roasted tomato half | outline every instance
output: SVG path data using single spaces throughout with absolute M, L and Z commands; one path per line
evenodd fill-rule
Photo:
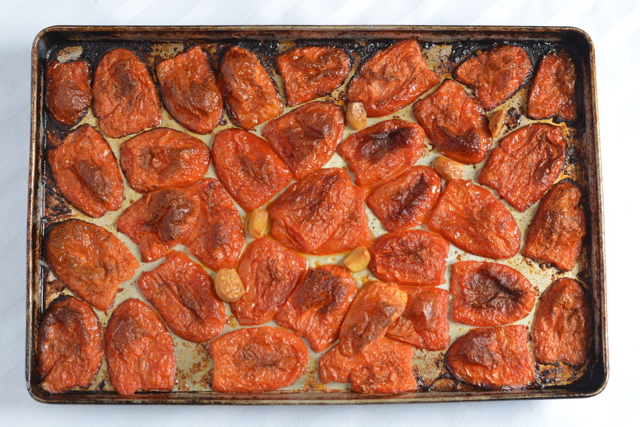
M 88 388 L 93 382 L 100 368 L 104 355 L 104 348 L 103 329 L 97 317 L 89 305 L 84 302 L 73 297 L 64 296 L 54 301 L 43 315 L 38 332 L 38 372 L 43 380 L 39 387 L 50 393 L 63 393 L 74 387 Z
M 138 391 L 169 391 L 173 390 L 176 361 L 174 345 L 171 335 L 158 315 L 149 306 L 137 299 L 128 299 L 119 305 L 112 314 L 105 332 L 106 348 L 105 352 L 107 361 L 110 380 L 116 392 L 122 395 L 132 395 Z
M 361 65 L 357 73 L 351 80 L 347 89 L 347 96 L 348 102 L 362 102 L 369 117 L 379 117 L 391 114 L 409 105 L 421 95 L 439 82 L 438 77 L 429 69 L 424 60 L 417 41 L 413 40 L 406 40 L 394 44 L 376 54 Z
M 304 105 L 291 111 L 267 124 L 262 133 L 278 155 L 285 162 L 298 181 L 326 164 L 334 153 L 344 134 L 345 123 L 344 114 L 341 108 L 330 102 L 312 102 Z
M 259 327 L 255 328 L 244 328 L 232 331 L 214 340 L 209 347 L 209 354 L 214 362 L 214 367 L 211 373 L 212 381 L 211 386 L 214 391 L 230 393 L 235 392 L 261 392 L 273 390 L 292 385 L 305 373 L 309 360 L 309 354 L 307 348 L 302 339 L 287 330 L 271 327 Z
M 553 117 L 561 120 L 570 121 L 576 120 L 577 116 L 576 81 L 577 77 L 575 64 L 571 56 L 565 49 L 547 54 L 541 61 L 529 93 L 527 108 L 527 115 L 534 119 L 545 119 Z
M 417 390 L 417 383 L 412 371 L 411 363 L 415 349 L 409 345 L 382 337 L 375 340 L 359 355 L 352 357 L 343 356 L 336 345 L 332 348 L 319 359 L 318 366 L 319 379 L 321 383 L 339 382 L 351 384 L 351 391 L 360 393 L 373 394 L 395 394 Z
M 384 336 L 388 328 L 404 311 L 407 301 L 407 294 L 401 290 L 396 284 L 380 282 L 368 282 L 359 290 L 355 299 L 348 311 L 340 330 L 340 340 L 337 346 L 342 354 L 347 357 L 353 357 L 360 354 L 378 338 Z
M 67 126 L 71 126 L 78 122 L 84 115 L 91 103 L 92 97 L 90 84 L 91 72 L 90 67 L 87 61 L 80 60 L 62 63 L 55 61 L 48 63 L 46 70 L 46 93 L 45 100 L 47 108 L 55 120 Z
M 167 128 L 158 128 L 140 134 L 128 140 L 122 145 L 120 155 L 120 164 L 130 186 L 137 192 L 145 193 L 159 189 L 174 186 L 185 186 L 202 179 L 208 170 L 210 159 L 209 149 L 202 141 L 185 133 Z
M 283 78 L 288 104 L 294 106 L 328 94 L 342 84 L 346 78 L 351 67 L 349 58 L 345 51 L 339 48 L 327 46 L 304 46 L 291 49 L 279 55 L 276 60 L 279 71 Z
M 93 110 L 98 119 L 100 127 L 110 138 L 119 138 L 161 124 L 161 107 L 158 92 L 145 64 L 130 50 L 119 48 L 107 52 L 100 61 L 95 70 L 92 90 L 93 96 Z
M 207 54 L 198 45 L 188 51 L 168 60 L 163 61 L 157 65 L 156 72 L 161 89 L 162 99 L 168 111 L 178 122 L 191 131 L 201 134 L 211 133 L 221 120 L 223 113 L 223 105 L 222 96 Z
M 427 222 L 427 226 L 430 230 L 441 234 L 456 246 L 472 254 L 497 259 L 505 259 L 513 257 L 520 249 L 520 230 L 512 215 L 502 203 L 489 191 L 468 181 L 456 180 L 450 180 Z
M 536 297 L 536 292 L 529 280 L 518 271 L 508 266 L 489 262 L 462 261 L 453 264 L 450 285 L 450 290 L 453 297 L 453 320 L 463 323 L 476 326 L 497 326 L 512 323 L 527 316 L 533 308 Z
M 445 355 L 445 363 L 457 379 L 482 388 L 502 390 L 524 388 L 535 381 L 535 369 L 534 362 L 527 345 L 529 335 L 526 327 L 521 325 L 513 325 L 511 326 L 473 329 L 453 342 Z
M 534 318 L 532 335 L 534 352 L 537 362 L 542 363 L 556 364 L 562 362 L 574 366 L 584 365 L 591 346 L 592 325 L 590 305 L 586 293 L 579 283 L 569 278 L 562 278 L 553 283 L 542 295 Z
M 270 76 L 256 55 L 252 52 L 240 47 L 232 47 L 227 50 L 222 60 L 219 71 L 223 86 L 223 94 L 227 107 L 230 120 L 236 125 L 247 130 L 276 117 L 282 113 L 284 108 L 278 92 Z
M 580 206 L 582 195 L 578 187 L 568 181 L 562 181 L 552 187 L 542 200 L 539 205 L 535 215 L 529 226 L 523 254 L 528 257 L 543 262 L 549 262 L 565 272 L 573 269 L 579 257 L 582 247 L 582 243 L 586 234 L 586 219 L 584 211 Z
M 492 143 L 492 138 L 485 111 L 477 100 L 469 95 L 460 85 L 452 80 L 447 80 L 434 92 L 414 104 L 414 114 L 419 124 L 424 128 L 426 135 L 435 148 L 444 155 L 465 164 L 473 164 L 481 162 L 487 155 Z
M 83 125 L 67 135 L 62 145 L 48 151 L 47 155 L 51 171 L 58 187 L 66 199 L 79 210 L 92 217 L 101 217 L 108 211 L 118 210 L 122 205 L 124 198 L 124 186 L 115 157 L 107 141 L 92 127 L 88 125 Z
M 213 281 L 203 268 L 181 252 L 170 252 L 167 256 L 165 262 L 152 271 L 142 273 L 138 281 L 138 285 L 142 294 L 159 313 L 172 331 L 181 338 L 194 342 L 201 342 L 208 341 L 216 337 L 222 330 L 227 320 L 225 304 L 215 294 Z
M 263 237 L 248 245 L 238 264 L 237 272 L 245 288 L 245 293 L 239 300 L 230 304 L 231 310 L 241 325 L 256 325 L 263 324 L 273 319 L 277 312 L 285 303 L 305 273 L 307 266 L 307 262 L 305 258 L 285 248 L 281 245 L 267 237 Z
M 316 352 L 322 352 L 337 340 L 342 322 L 357 291 L 357 284 L 355 280 L 347 270 L 337 265 L 324 265 L 314 269 L 310 269 L 303 279 L 277 314 L 276 319 L 278 325 L 291 329 L 299 335 L 307 339 L 312 350 Z
M 349 169 L 354 172 L 356 185 L 365 188 L 374 187 L 392 179 L 409 169 L 422 156 L 425 144 L 425 132 L 418 124 L 397 119 L 393 119 L 376 124 L 351 135 L 338 146 L 338 154 L 347 162 Z
M 499 195 L 520 211 L 524 211 L 539 199 L 551 187 L 558 176 L 564 164 L 565 156 L 565 141 L 560 127 L 544 124 L 531 124 L 513 132 L 502 139 L 499 146 L 493 150 L 478 179 L 480 184 L 486 185 L 497 190 Z
M 80 220 L 71 220 L 52 225 L 48 232 L 45 244 L 45 250 L 47 262 L 54 273 L 70 290 L 93 306 L 103 311 L 111 307 L 121 283 L 132 278 L 140 264 L 121 240 L 103 228 Z

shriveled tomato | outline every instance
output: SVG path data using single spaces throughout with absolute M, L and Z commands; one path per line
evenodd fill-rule
M 516 46 L 500 46 L 491 48 L 487 51 L 477 51 L 476 55 L 463 62 L 455 71 L 455 78 L 461 82 L 473 88 L 477 97 L 481 100 L 486 111 L 491 110 L 505 101 L 518 91 L 529 77 L 532 67 L 531 60 L 523 48 Z
M 338 350 L 338 346 L 333 347 L 319 359 L 318 370 L 320 382 L 325 383 L 335 382 L 350 383 L 352 392 L 372 394 L 394 394 L 413 391 L 417 390 L 417 382 L 412 372 L 411 363 L 415 349 L 409 345 L 382 337 L 372 342 L 361 354 L 353 357 L 346 357 Z
M 445 283 L 446 262 L 449 252 L 449 242 L 436 234 L 421 230 L 407 230 L 398 232 L 384 234 L 375 241 L 370 250 L 371 256 L 369 267 L 375 276 L 382 280 L 389 281 L 404 285 L 412 285 L 435 286 Z
M 368 127 L 361 131 L 353 134 L 341 143 L 338 148 L 338 154 L 347 162 L 349 170 L 354 171 L 356 184 L 364 188 L 374 187 L 394 178 L 407 170 L 423 155 L 425 136 L 424 130 L 418 124 L 397 119 L 393 119 Z
M 47 154 L 52 173 L 58 187 L 66 199 L 79 210 L 92 217 L 101 217 L 108 211 L 118 210 L 122 205 L 124 198 L 124 186 L 115 157 L 108 143 L 94 128 L 88 125 L 83 125 L 67 135 L 62 145 L 56 148 L 49 150 Z
M 223 113 L 223 105 L 222 96 L 207 54 L 197 46 L 173 58 L 163 61 L 156 66 L 156 72 L 161 90 L 162 99 L 167 110 L 177 121 L 188 129 L 199 134 L 211 133 L 221 120 Z
M 142 273 L 138 281 L 138 285 L 142 294 L 159 313 L 172 331 L 181 338 L 194 342 L 201 342 L 208 341 L 216 337 L 223 329 L 227 319 L 225 305 L 215 294 L 213 281 L 202 267 L 183 253 L 174 251 L 168 254 L 165 262 L 152 271 Z
M 129 207 L 121 214 L 117 222 L 118 231 L 124 233 L 140 246 L 142 261 L 149 262 L 162 258 L 172 247 L 184 242 L 188 234 L 195 226 L 201 207 L 199 202 L 189 189 L 181 188 L 168 188 L 151 192 L 144 196 Z
M 565 141 L 560 127 L 540 123 L 536 123 L 521 128 L 504 137 L 497 148 L 493 150 L 478 179 L 480 184 L 486 185 L 497 190 L 499 195 L 520 211 L 524 211 L 539 199 L 553 184 L 564 164 L 565 156 Z
M 273 202 L 267 207 L 272 219 L 271 233 L 274 239 L 289 248 L 303 253 L 322 254 L 343 252 L 371 242 L 372 238 L 367 224 L 362 191 L 353 186 L 344 169 L 330 168 L 316 171 L 289 187 Z
M 108 137 L 119 138 L 161 124 L 161 107 L 158 92 L 145 64 L 131 50 L 119 48 L 108 51 L 99 62 L 95 70 L 92 90 L 93 96 L 93 110 L 98 119 L 100 127 Z
M 136 299 L 128 299 L 119 305 L 114 311 L 107 326 L 105 336 L 106 346 L 105 350 L 110 380 L 116 392 L 122 395 L 132 395 L 138 391 L 171 391 L 173 387 L 176 361 L 174 346 L 171 335 L 157 314 L 151 308 L 141 301 Z
M 539 204 L 538 209 L 528 228 L 523 255 L 544 262 L 548 262 L 565 271 L 571 271 L 574 267 L 582 249 L 582 243 L 586 234 L 586 219 L 584 211 L 580 206 L 582 195 L 578 187 L 568 181 L 562 181 L 552 187 Z
M 446 364 L 456 378 L 469 384 L 488 389 L 516 389 L 526 387 L 535 381 L 535 371 L 534 362 L 527 345 L 528 339 L 528 332 L 525 326 L 519 325 L 473 329 L 453 342 L 445 355 Z
M 278 92 L 270 76 L 258 58 L 252 51 L 235 46 L 228 49 L 223 58 L 219 70 L 222 83 L 223 94 L 228 110 L 229 117 L 234 124 L 247 130 L 272 119 L 281 114 L 284 108 Z
M 103 329 L 97 317 L 89 305 L 73 297 L 64 296 L 54 301 L 43 315 L 38 332 L 38 372 L 43 380 L 39 387 L 50 393 L 63 393 L 74 387 L 88 388 L 93 382 L 100 368 L 104 355 Z
M 429 229 L 442 235 L 455 245 L 468 252 L 477 255 L 497 259 L 504 259 L 512 257 L 520 250 L 520 230 L 512 215 L 500 201 L 487 190 L 468 181 L 456 180 L 450 180 L 426 224 Z
M 345 51 L 339 48 L 327 46 L 303 46 L 291 49 L 279 55 L 276 60 L 279 71 L 283 78 L 288 104 L 294 106 L 328 94 L 342 84 L 346 78 L 351 68 L 349 58 Z
M 93 306 L 104 311 L 110 308 L 122 282 L 131 279 L 139 266 L 138 262 L 122 241 L 102 227 L 79 220 L 71 220 L 55 224 L 49 228 L 45 244 L 45 250 L 47 262 L 54 273 L 70 290 Z
M 308 350 L 301 338 L 286 330 L 272 327 L 259 327 L 239 329 L 228 333 L 213 341 L 209 347 L 209 354 L 214 362 L 214 367 L 211 373 L 212 381 L 211 386 L 214 391 L 231 393 L 236 392 L 261 392 L 274 390 L 291 385 L 297 381 L 306 370 L 309 360 Z
M 577 77 L 575 64 L 569 52 L 562 49 L 548 54 L 541 61 L 530 89 L 527 107 L 527 115 L 534 119 L 544 119 L 553 117 L 561 120 L 574 121 L 577 117 L 576 81 Z
M 251 133 L 241 129 L 227 129 L 217 134 L 214 139 L 213 150 L 214 168 L 219 179 L 231 195 L 246 212 L 250 212 L 268 202 L 276 194 L 286 187 L 293 177 L 287 166 L 283 163 L 266 141 Z
M 406 293 L 408 298 L 404 312 L 388 329 L 386 333 L 387 337 L 406 342 L 419 349 L 433 351 L 444 350 L 448 347 L 450 339 L 449 331 L 448 314 L 449 292 L 439 288 L 422 288 L 405 286 L 399 288 Z
M 366 200 L 367 204 L 372 211 L 381 221 L 388 231 L 397 231 L 415 227 L 425 222 L 441 191 L 441 179 L 432 168 L 425 166 L 414 166 L 403 174 L 371 191 Z
M 299 335 L 307 339 L 312 350 L 316 352 L 322 352 L 337 340 L 341 324 L 357 291 L 357 284 L 355 280 L 347 270 L 337 265 L 325 265 L 310 270 L 279 311 L 275 319 L 278 325 L 291 329 Z
M 45 100 L 47 108 L 55 120 L 67 126 L 71 126 L 78 122 L 87 110 L 91 103 L 92 97 L 90 84 L 91 72 L 88 62 L 83 60 L 62 63 L 55 61 L 50 62 L 47 66 L 45 74 L 46 76 L 46 93 Z
M 293 173 L 295 177 L 299 180 L 326 164 L 334 153 L 344 134 L 345 122 L 344 114 L 341 108 L 331 102 L 312 102 L 299 107 L 276 119 L 267 124 L 262 133 L 272 147 Z
M 266 236 L 249 244 L 238 265 L 237 272 L 245 288 L 245 293 L 239 300 L 230 304 L 231 310 L 241 325 L 257 325 L 265 323 L 273 319 L 277 312 L 285 303 L 305 273 L 307 266 L 306 258 L 286 249 Z
M 388 328 L 404 311 L 408 296 L 395 284 L 374 281 L 366 283 L 358 292 L 354 301 L 348 311 L 340 330 L 340 340 L 337 346 L 342 354 L 347 357 L 353 357 L 359 355 L 378 338 L 384 336 Z
M 405 40 L 394 44 L 376 54 L 361 65 L 357 73 L 351 80 L 347 89 L 347 96 L 348 102 L 362 102 L 369 117 L 379 117 L 391 114 L 409 105 L 421 95 L 439 82 L 438 78 L 428 67 L 424 61 L 417 40 Z
M 210 158 L 208 147 L 200 140 L 182 132 L 167 128 L 158 128 L 140 134 L 128 140 L 122 145 L 120 155 L 120 164 L 130 186 L 137 192 L 144 193 L 163 188 L 174 186 L 185 186 L 193 183 L 203 178 L 209 168 Z
M 427 137 L 437 150 L 446 156 L 466 164 L 473 164 L 481 162 L 487 155 L 492 143 L 492 138 L 485 111 L 477 100 L 469 95 L 460 85 L 452 80 L 446 80 L 437 90 L 414 104 L 413 112 L 418 122 L 424 129 Z
M 536 296 L 536 292 L 529 280 L 518 271 L 508 266 L 489 262 L 462 261 L 453 264 L 450 285 L 450 290 L 453 297 L 453 320 L 463 323 L 476 326 L 496 326 L 512 323 L 528 315 L 534 306 Z
M 532 336 L 535 359 L 540 363 L 556 364 L 560 362 L 575 366 L 584 365 L 591 346 L 592 324 L 590 305 L 586 293 L 580 284 L 571 278 L 563 278 L 556 281 L 543 293 L 534 318 Z

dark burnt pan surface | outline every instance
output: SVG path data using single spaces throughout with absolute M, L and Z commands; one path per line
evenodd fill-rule
M 59 27 L 44 29 L 35 39 L 32 52 L 32 117 L 28 217 L 26 378 L 28 391 L 38 401 L 50 403 L 135 403 L 158 404 L 336 404 L 397 403 L 587 397 L 600 393 L 606 385 L 608 377 L 608 354 L 606 308 L 606 285 L 602 194 L 594 48 L 587 34 L 574 28 L 508 27 L 425 27 L 421 26 L 329 27 Z M 417 38 L 423 49 L 439 45 L 451 45 L 450 72 L 460 63 L 478 50 L 505 43 L 522 46 L 530 56 L 535 67 L 541 57 L 555 46 L 567 47 L 576 61 L 578 70 L 578 90 L 583 113 L 572 126 L 581 134 L 582 150 L 568 151 L 567 162 L 582 162 L 584 203 L 588 218 L 588 236 L 585 241 L 587 270 L 578 275 L 578 279 L 589 286 L 594 316 L 593 349 L 583 375 L 577 380 L 564 385 L 547 386 L 544 378 L 539 378 L 537 387 L 523 390 L 503 391 L 482 391 L 459 384 L 456 391 L 436 391 L 425 384 L 420 386 L 420 392 L 389 396 L 369 396 L 340 391 L 329 393 L 319 391 L 299 392 L 279 391 L 257 394 L 225 394 L 208 391 L 176 391 L 168 393 L 141 393 L 128 397 L 102 391 L 104 379 L 89 391 L 75 391 L 58 395 L 48 394 L 39 388 L 40 377 L 37 371 L 36 347 L 38 323 L 46 307 L 45 279 L 48 273 L 43 252 L 43 239 L 48 223 L 66 219 L 70 214 L 47 170 L 45 159 L 47 147 L 56 146 L 56 140 L 70 129 L 50 119 L 44 107 L 44 72 L 47 59 L 63 48 L 70 46 L 83 46 L 83 55 L 94 67 L 105 52 L 111 48 L 122 47 L 134 49 L 151 66 L 160 59 L 153 46 L 165 43 L 180 44 L 187 48 L 195 44 L 215 45 L 215 49 L 208 51 L 216 67 L 225 49 L 232 45 L 241 45 L 255 51 L 272 74 L 279 43 L 304 44 L 327 44 L 341 47 L 349 53 L 356 66 L 394 41 L 408 38 Z

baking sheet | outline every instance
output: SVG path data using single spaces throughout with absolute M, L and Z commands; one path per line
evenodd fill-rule
M 575 29 L 428 27 L 380 27 L 370 28 L 257 27 L 241 28 L 219 27 L 142 27 L 138 28 L 96 27 L 56 27 L 42 31 L 34 43 L 33 64 L 31 166 L 28 248 L 27 381 L 32 397 L 45 402 L 224 403 L 362 403 L 505 399 L 594 395 L 603 389 L 608 374 L 606 336 L 604 256 L 593 48 L 587 36 Z M 47 223 L 75 217 L 101 225 L 115 233 L 114 224 L 121 212 L 140 196 L 125 184 L 125 202 L 122 209 L 95 220 L 78 213 L 64 201 L 47 174 L 43 147 L 61 131 L 47 117 L 43 108 L 44 64 L 51 56 L 74 57 L 82 46 L 82 54 L 95 60 L 100 53 L 116 46 L 133 48 L 146 56 L 152 70 L 154 61 L 175 56 L 195 42 L 209 51 L 215 65 L 217 54 L 227 45 L 240 43 L 263 55 L 283 94 L 281 78 L 272 69 L 274 55 L 296 44 L 325 41 L 347 48 L 354 60 L 352 75 L 362 59 L 395 40 L 414 37 L 419 40 L 429 65 L 441 79 L 450 75 L 452 68 L 448 62 L 450 56 L 464 58 L 478 48 L 487 47 L 498 40 L 521 43 L 532 50 L 550 43 L 568 47 L 577 55 L 584 116 L 576 127 L 567 130 L 574 162 L 569 161 L 558 179 L 569 177 L 579 182 L 585 193 L 585 205 L 590 227 L 584 250 L 574 271 L 559 275 L 556 269 L 544 267 L 523 258 L 521 254 L 503 263 L 522 271 L 541 294 L 556 277 L 577 277 L 590 288 L 595 316 L 593 352 L 578 381 L 562 381 L 560 386 L 513 391 L 468 391 L 470 387 L 462 386 L 456 391 L 440 391 L 438 378 L 446 378 L 442 352 L 415 351 L 414 371 L 420 379 L 420 392 L 393 396 L 366 396 L 349 393 L 347 386 L 340 384 L 321 385 L 317 382 L 314 369 L 318 355 L 312 354 L 310 369 L 295 385 L 278 391 L 258 394 L 223 394 L 210 391 L 207 372 L 212 366 L 204 345 L 190 343 L 174 336 L 178 363 L 174 393 L 140 393 L 130 397 L 115 396 L 108 381 L 105 362 L 90 391 L 76 391 L 60 395 L 50 395 L 40 390 L 35 358 L 35 342 L 40 315 L 49 303 L 61 293 L 68 293 L 54 279 L 42 261 L 42 237 Z M 155 268 L 161 261 L 142 265 L 132 280 L 124 283 L 113 307 L 129 297 L 144 299 L 134 285 L 141 272 Z M 179 125 L 163 110 L 162 126 L 178 129 L 201 139 L 210 147 L 214 136 L 192 134 Z M 520 108 L 526 101 L 526 87 L 497 109 Z M 525 236 L 527 224 L 536 209 L 534 205 L 524 215 L 509 207 Z M 483 259 L 463 252 L 452 246 L 448 264 L 456 260 Z M 341 256 L 309 257 L 310 265 L 341 262 Z M 450 321 L 452 341 L 471 328 Z M 433 149 L 427 149 L 418 164 L 431 165 L 437 154 Z M 466 168 L 465 179 L 477 180 L 482 164 Z M 384 231 L 379 222 L 368 210 L 371 228 L 376 237 Z M 330 99 L 339 104 L 344 102 L 344 86 L 333 92 Z M 392 116 L 414 121 L 410 106 Z M 128 138 L 108 139 L 118 159 L 120 144 Z M 123 234 L 118 235 L 139 258 L 139 249 Z M 342 159 L 336 154 L 326 166 L 344 167 Z M 368 270 L 354 275 L 360 284 L 371 276 Z M 90 111 L 80 123 L 98 124 Z M 516 323 L 530 326 L 534 313 Z M 238 326 L 229 312 L 230 321 L 224 332 Z M 567 380 L 576 373 L 555 371 Z M 105 326 L 109 315 L 97 311 Z M 227 124 L 216 128 L 215 133 L 231 126 L 224 116 Z M 369 119 L 369 125 L 390 118 Z M 523 115 L 519 126 L 528 124 L 529 120 Z M 206 176 L 215 176 L 212 166 Z M 352 132 L 348 127 L 345 137 Z

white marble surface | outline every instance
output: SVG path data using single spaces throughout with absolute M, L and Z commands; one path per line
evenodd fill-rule
M 484 1 L 462 0 L 429 2 L 392 0 L 312 1 L 279 0 L 250 2 L 245 0 L 218 1 L 208 0 L 118 0 L 22 1 L 2 0 L 0 24 L 0 148 L 0 238 L 0 416 L 0 426 L 110 426 L 117 425 L 148 426 L 167 425 L 262 426 L 302 425 L 306 426 L 361 425 L 373 426 L 428 425 L 496 426 L 508 423 L 516 426 L 553 425 L 628 425 L 637 423 L 640 375 L 637 368 L 638 340 L 638 303 L 640 299 L 640 279 L 634 267 L 638 260 L 635 250 L 639 241 L 637 167 L 640 156 L 635 105 L 639 97 L 640 2 L 634 1 L 555 0 L 551 1 L 496 0 Z M 30 91 L 30 48 L 35 35 L 43 28 L 59 24 L 78 25 L 244 25 L 322 24 L 518 25 L 573 26 L 584 29 L 594 41 L 596 48 L 606 222 L 610 356 L 611 372 L 609 384 L 601 395 L 587 399 L 367 406 L 243 407 L 149 406 L 56 406 L 37 403 L 27 393 L 24 378 L 26 226 Z

